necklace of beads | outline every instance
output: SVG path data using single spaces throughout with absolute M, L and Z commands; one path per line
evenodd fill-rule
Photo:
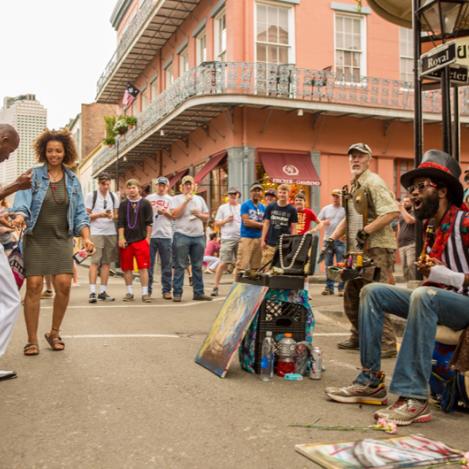
M 133 202 L 129 200 L 128 199 L 127 208 L 127 226 L 129 229 L 133 229 L 136 227 L 138 220 L 139 211 L 140 203 L 142 199 L 140 199 L 136 202 Z M 133 207 L 134 217 L 134 222 L 135 223 L 131 224 L 130 207 L 131 205 L 135 207 Z

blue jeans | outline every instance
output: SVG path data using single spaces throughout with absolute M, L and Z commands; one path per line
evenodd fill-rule
M 194 295 L 204 295 L 204 287 L 202 270 L 202 266 L 205 247 L 205 236 L 192 237 L 179 233 L 175 233 L 173 241 L 173 250 L 175 269 L 173 281 L 173 291 L 174 295 L 178 296 L 182 295 L 185 269 L 188 264 L 188 256 L 192 267 L 193 290 Z
M 325 258 L 325 263 L 326 269 L 330 266 L 334 265 L 334 254 L 336 258 L 336 263 L 343 261 L 345 252 L 345 243 L 339 240 L 334 240 L 333 251 L 328 251 Z M 326 280 L 326 288 L 334 292 L 334 281 L 328 278 Z M 339 282 L 338 289 L 341 292 L 344 288 L 344 281 Z
M 412 290 L 379 283 L 375 283 L 364 286 L 360 293 L 359 327 L 360 355 L 363 370 L 355 381 L 361 384 L 377 384 L 377 377 L 373 372 L 380 371 L 381 340 L 384 314 L 388 312 L 407 319 L 403 340 L 396 363 L 390 388 L 392 393 L 405 397 L 420 399 L 428 399 L 428 384 L 431 374 L 432 360 L 437 324 L 444 325 L 455 330 L 463 329 L 469 326 L 469 297 L 453 292 L 434 287 L 422 287 Z
M 172 261 L 171 257 L 172 253 L 172 239 L 168 238 L 151 238 L 150 247 L 150 259 L 149 282 L 149 293 L 152 294 L 153 279 L 157 253 L 159 253 L 161 264 L 161 275 L 162 293 L 171 292 L 172 274 Z

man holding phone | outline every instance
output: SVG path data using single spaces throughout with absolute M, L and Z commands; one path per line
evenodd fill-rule
M 90 218 L 91 239 L 95 245 L 96 250 L 91 259 L 91 264 L 89 270 L 89 286 L 90 290 L 89 299 L 89 303 L 97 303 L 98 300 L 105 301 L 114 301 L 114 298 L 107 294 L 107 287 L 109 276 L 110 264 L 116 261 L 117 257 L 117 233 L 115 223 L 117 217 L 119 205 L 119 200 L 118 196 L 110 191 L 111 177 L 106 173 L 101 173 L 98 177 L 98 189 L 88 194 L 85 201 L 85 206 Z M 97 285 L 98 267 L 100 271 L 101 283 L 99 293 L 97 295 Z

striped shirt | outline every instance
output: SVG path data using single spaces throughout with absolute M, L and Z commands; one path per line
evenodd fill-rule
M 453 228 L 451 234 L 448 239 L 443 252 L 441 260 L 445 263 L 448 268 L 456 272 L 467 274 L 469 274 L 469 212 L 461 210 L 459 210 L 456 215 Z M 467 295 L 469 294 L 469 287 L 464 287 L 457 292 Z

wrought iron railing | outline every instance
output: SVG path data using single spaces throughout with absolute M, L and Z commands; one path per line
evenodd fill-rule
M 226 95 L 246 95 L 279 99 L 289 99 L 297 101 L 323 103 L 326 109 L 328 104 L 334 105 L 355 106 L 354 113 L 359 113 L 361 107 L 392 111 L 412 111 L 414 106 L 413 90 L 411 84 L 396 80 L 367 77 L 359 83 L 346 83 L 338 81 L 334 73 L 322 70 L 302 69 L 289 65 L 281 65 L 241 63 L 208 62 L 188 71 L 180 77 L 165 91 L 156 97 L 149 107 L 137 116 L 138 125 L 127 133 L 120 141 L 120 155 L 124 152 L 146 133 L 152 133 L 161 121 L 183 103 L 192 97 Z M 424 92 L 423 109 L 425 113 L 441 113 L 441 96 L 439 91 Z M 93 174 L 108 164 L 116 155 L 115 148 L 105 148 L 93 161 Z M 462 94 L 464 98 L 461 104 L 461 115 L 469 115 L 468 88 L 463 88 Z M 389 117 L 394 117 L 390 112 Z
M 102 88 L 118 64 L 121 59 L 127 51 L 134 40 L 137 34 L 141 29 L 143 25 L 148 19 L 156 3 L 156 0 L 144 0 L 137 12 L 130 22 L 123 34 L 113 55 L 106 66 L 97 83 L 97 93 L 99 94 Z

